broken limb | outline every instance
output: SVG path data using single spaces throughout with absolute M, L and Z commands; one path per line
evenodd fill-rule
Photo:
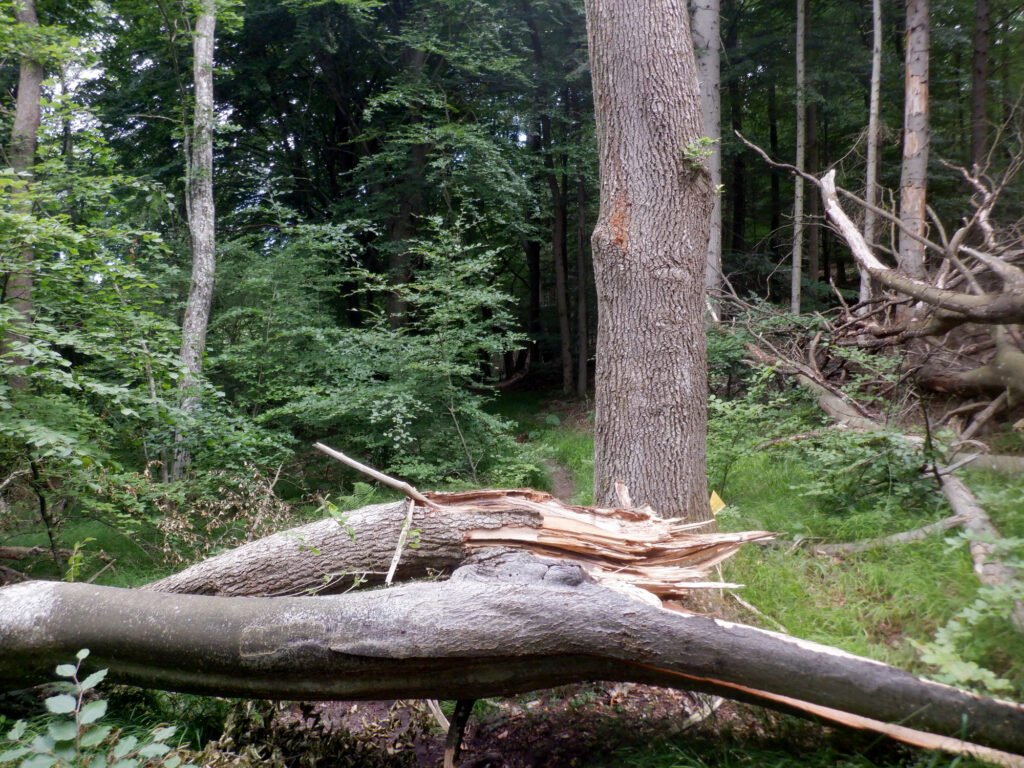
M 393 577 L 398 581 L 447 573 L 461 564 L 470 552 L 489 547 L 510 547 L 582 562 L 595 579 L 628 590 L 640 587 L 650 599 L 680 597 L 696 587 L 727 586 L 707 577 L 712 567 L 732 555 L 743 542 L 770 538 L 773 534 L 761 531 L 738 533 L 695 533 L 693 525 L 657 518 L 649 509 L 601 509 L 566 505 L 544 492 L 522 489 L 428 494 L 431 506 L 414 508 L 418 547 L 404 547 Z M 151 591 L 228 596 L 275 596 L 340 593 L 358 586 L 378 586 L 384 583 L 407 517 L 406 501 L 368 506 L 345 514 L 341 524 L 333 519 L 322 520 L 243 545 L 144 587 Z
M 788 636 L 696 615 L 671 612 L 594 583 L 576 563 L 544 561 L 528 553 L 488 552 L 456 571 L 447 582 L 422 582 L 339 596 L 296 598 L 220 598 L 165 594 L 79 584 L 34 582 L 0 589 L 0 684 L 13 688 L 49 680 L 54 665 L 84 646 L 91 649 L 90 663 L 110 668 L 110 678 L 134 685 L 230 696 L 301 699 L 468 698 L 504 695 L 585 680 L 631 681 L 703 691 L 788 711 L 808 713 L 941 748 L 968 749 L 957 737 L 999 751 L 1024 753 L 1024 707 L 930 682 L 884 664 Z

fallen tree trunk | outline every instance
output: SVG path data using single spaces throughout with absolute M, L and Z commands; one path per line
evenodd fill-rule
M 70 657 L 80 647 L 90 647 L 89 663 L 110 668 L 111 679 L 136 685 L 219 695 L 297 699 L 468 698 L 504 695 L 583 680 L 632 681 L 705 691 L 785 710 L 809 712 L 933 747 L 962 748 L 956 736 L 997 750 L 1024 753 L 1024 707 L 979 696 L 925 680 L 880 663 L 776 633 L 652 606 L 593 582 L 578 564 L 542 560 L 528 553 L 490 552 L 480 554 L 445 582 L 424 582 L 340 596 L 295 598 L 225 598 L 163 594 L 79 584 L 32 582 L 0 589 L 0 686 L 22 686 L 49 680 L 54 664 Z M 942 735 L 940 740 L 914 730 Z
M 471 552 L 488 547 L 512 547 L 581 562 L 595 579 L 626 591 L 638 587 L 659 599 L 681 597 L 696 587 L 723 587 L 722 583 L 702 581 L 712 567 L 732 555 L 743 542 L 771 538 L 771 533 L 760 531 L 737 533 L 696 533 L 701 526 L 657 518 L 650 509 L 603 509 L 567 505 L 542 492 L 523 489 L 426 494 L 432 507 L 415 506 L 411 523 L 417 546 L 403 548 L 394 576 L 397 581 L 449 573 Z M 369 506 L 346 514 L 340 520 L 326 519 L 260 539 L 204 561 L 143 588 L 154 591 L 223 596 L 275 596 L 341 593 L 352 588 L 383 585 L 407 516 L 407 501 Z

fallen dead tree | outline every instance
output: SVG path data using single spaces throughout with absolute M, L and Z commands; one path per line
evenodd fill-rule
M 783 710 L 811 714 L 877 730 L 925 746 L 962 749 L 958 736 L 997 750 L 1024 753 L 1024 706 L 978 696 L 924 680 L 886 665 L 783 635 L 697 615 L 669 611 L 597 584 L 576 563 L 542 560 L 531 554 L 488 551 L 475 555 L 445 582 L 425 582 L 339 596 L 295 598 L 219 598 L 59 583 L 31 582 L 0 589 L 0 684 L 9 687 L 48 680 L 54 665 L 85 645 L 93 651 L 89 661 L 110 668 L 113 679 L 137 685 L 236 697 L 372 699 L 400 697 L 471 698 L 502 695 L 583 680 L 633 681 L 710 692 Z
M 1024 765 L 1008 752 L 1024 753 L 1024 707 L 960 691 L 833 648 L 684 611 L 677 602 L 693 589 L 730 586 L 708 578 L 711 569 L 745 542 L 770 538 L 767 532 L 699 533 L 696 526 L 658 518 L 648 509 L 602 509 L 570 506 L 531 489 L 424 495 L 406 487 L 413 500 L 373 506 L 248 544 L 138 590 L 33 581 L 0 589 L 0 687 L 17 687 L 49 680 L 53 666 L 84 646 L 91 649 L 90 663 L 109 668 L 112 679 L 136 685 L 219 695 L 297 699 L 472 698 L 503 695 L 585 680 L 631 681 L 706 692 L 880 732 L 920 746 L 970 752 L 1009 765 Z M 389 576 L 418 579 L 450 573 L 450 578 L 355 592 L 354 587 L 389 583 Z M 293 596 L 250 597 L 275 593 Z

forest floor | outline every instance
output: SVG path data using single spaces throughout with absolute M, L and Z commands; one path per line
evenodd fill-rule
M 730 618 L 827 644 L 964 686 L 972 681 L 949 680 L 950 670 L 987 668 L 1002 688 L 988 692 L 1024 701 L 1024 638 L 982 603 L 965 541 L 947 533 L 911 544 L 881 547 L 852 555 L 818 555 L 815 542 L 867 539 L 913 528 L 949 515 L 943 500 L 899 445 L 874 437 L 829 434 L 813 439 L 764 442 L 782 435 L 806 436 L 825 431 L 812 403 L 732 398 L 713 406 L 708 442 L 709 484 L 730 505 L 717 516 L 723 530 L 778 530 L 778 545 L 745 547 L 726 567 L 726 579 L 747 585 L 723 606 Z M 911 749 L 873 735 L 833 728 L 726 701 L 700 723 L 687 723 L 693 714 L 706 708 L 707 698 L 643 687 L 595 683 L 476 703 L 467 732 L 462 766 L 522 768 L 733 768 L 740 767 L 968 768 L 981 762 Z M 335 766 L 341 768 L 433 768 L 439 765 L 445 736 L 420 702 L 342 702 L 280 705 L 139 692 L 131 688 L 112 697 L 111 709 L 130 729 L 142 721 L 180 723 L 190 743 L 207 745 L 196 764 L 212 766 Z M 547 489 L 565 501 L 589 505 L 593 497 L 593 434 L 590 404 L 541 392 L 516 392 L 501 397 L 494 410 L 515 423 L 516 437 L 529 459 L 547 469 Z M 973 472 L 966 478 L 1017 557 L 1024 558 L 1024 478 Z M 163 574 L 155 559 L 136 543 L 120 545 L 120 560 L 97 581 L 137 585 Z M 955 621 L 964 629 L 942 663 L 924 663 L 921 650 Z M 116 532 L 91 526 L 73 535 L 97 537 L 96 546 L 117 552 Z M 352 506 L 369 503 L 353 495 Z
M 830 728 L 703 695 L 632 684 L 597 683 L 562 687 L 511 699 L 479 701 L 468 726 L 460 765 L 464 768 L 658 768 L 680 768 L 743 765 L 804 766 L 849 765 L 865 766 L 902 764 L 914 756 L 913 751 L 872 735 Z M 359 740 L 363 768 L 399 766 L 432 767 L 440 765 L 446 736 L 433 722 L 422 702 L 324 702 L 303 709 L 294 704 L 279 715 L 282 722 L 344 732 Z

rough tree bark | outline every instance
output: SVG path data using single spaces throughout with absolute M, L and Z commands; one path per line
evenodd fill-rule
M 693 41 L 700 89 L 704 135 L 712 141 L 708 165 L 712 187 L 716 192 L 713 201 L 708 242 L 706 277 L 706 286 L 709 294 L 713 296 L 722 289 L 722 225 L 721 196 L 718 192 L 721 185 L 721 156 L 720 47 L 720 0 L 693 0 L 691 12 Z
M 713 192 L 706 164 L 687 147 L 698 148 L 702 134 L 700 100 L 685 0 L 587 0 L 586 9 L 600 164 L 600 211 L 592 239 L 598 309 L 595 434 L 595 500 L 600 506 L 613 503 L 615 480 L 625 481 L 638 504 L 648 503 L 663 514 L 698 520 L 710 518 L 705 475 L 706 381 L 703 316 L 707 239 Z
M 33 211 L 28 189 L 34 163 L 41 117 L 40 100 L 44 71 L 41 62 L 29 55 L 24 55 L 20 63 L 15 112 L 7 158 L 18 177 L 9 191 L 12 211 L 28 216 Z M 3 338 L 0 338 L 0 355 L 18 343 L 27 340 L 22 326 L 31 322 L 33 307 L 33 290 L 32 267 L 34 252 L 31 247 L 25 247 L 16 257 L 16 268 L 7 274 L 2 299 L 18 312 L 19 320 L 10 323 Z M 32 31 L 39 26 L 34 0 L 24 0 L 15 5 L 15 16 L 18 24 Z M 14 372 L 8 378 L 8 384 L 14 391 L 27 389 L 27 377 Z M 16 368 L 26 366 L 27 360 L 15 353 L 9 359 L 9 363 Z
M 186 373 L 181 379 L 181 388 L 186 391 L 197 385 L 201 373 L 212 300 L 216 265 L 215 246 L 215 213 L 213 193 L 213 132 L 215 120 L 213 86 L 216 9 L 214 0 L 203 0 L 193 33 L 194 119 L 189 148 L 186 202 L 192 257 L 191 283 L 182 326 L 182 342 L 180 357 Z M 186 452 L 178 450 L 174 458 L 172 478 L 180 478 L 189 459 Z M 195 410 L 199 400 L 193 395 L 187 395 L 182 406 L 187 411 Z
M 802 172 L 805 167 L 806 137 L 806 75 L 805 52 L 807 0 L 797 0 L 796 62 L 796 168 Z M 801 307 L 801 286 L 803 229 L 804 179 L 798 174 L 795 179 L 794 204 L 794 229 L 791 274 L 791 288 L 790 311 L 795 314 L 799 314 Z
M 925 279 L 925 247 L 913 234 L 923 237 L 926 231 L 927 218 L 926 205 L 927 172 L 930 140 L 929 135 L 929 69 L 930 35 L 929 0 L 906 0 L 905 88 L 903 150 L 900 190 L 900 217 L 906 228 L 900 232 L 898 260 L 900 271 L 915 279 Z

